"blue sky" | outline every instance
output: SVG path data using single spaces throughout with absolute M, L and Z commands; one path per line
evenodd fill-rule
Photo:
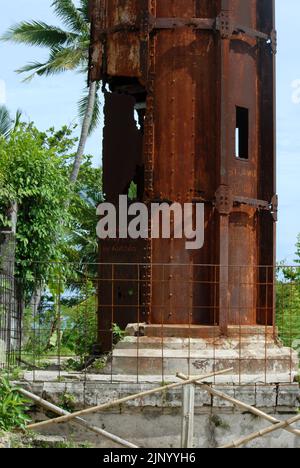
M 279 35 L 279 48 L 277 66 L 277 88 L 278 110 L 277 120 L 278 156 L 278 191 L 280 199 L 280 214 L 278 226 L 278 260 L 284 259 L 291 264 L 293 260 L 297 235 L 300 231 L 300 92 L 293 97 L 294 90 L 292 86 L 298 85 L 300 90 L 300 61 L 298 32 L 299 28 L 300 6 L 299 0 L 277 0 L 277 27 Z M 13 72 L 20 66 L 31 60 L 43 60 L 46 56 L 46 52 L 38 48 L 36 49 L 15 45 L 0 43 L 0 103 L 6 95 L 6 104 L 13 112 L 20 107 L 37 125 L 42 130 L 54 125 L 58 127 L 66 123 L 76 122 L 77 108 L 77 100 L 85 85 L 83 76 L 71 73 L 45 79 L 35 79 L 29 84 L 21 82 L 21 77 Z M 51 23 L 58 23 L 50 8 L 51 0 L 15 0 L 11 3 L 7 0 L 1 0 L 0 35 L 12 24 L 25 19 L 38 19 Z M 88 142 L 87 152 L 93 154 L 97 165 L 101 163 L 101 130 L 98 130 Z M 5 83 L 6 93 L 2 92 Z

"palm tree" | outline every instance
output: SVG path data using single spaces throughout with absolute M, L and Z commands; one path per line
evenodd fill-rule
M 79 0 L 79 7 L 75 6 L 75 0 L 53 0 L 52 6 L 56 14 L 64 25 L 65 29 L 47 24 L 41 21 L 32 21 L 22 22 L 13 26 L 2 36 L 2 40 L 35 46 L 49 48 L 49 56 L 47 61 L 43 63 L 35 61 L 28 64 L 16 71 L 20 73 L 27 73 L 25 80 L 29 80 L 36 76 L 49 76 L 71 70 L 78 70 L 87 76 L 90 36 L 90 23 L 88 13 L 88 6 L 89 0 Z M 79 101 L 79 112 L 82 122 L 81 133 L 79 143 L 70 177 L 71 184 L 77 181 L 87 139 L 89 135 L 98 124 L 100 112 L 98 93 L 99 87 L 98 83 L 92 83 L 87 92 Z
M 8 109 L 4 106 L 2 106 L 4 105 L 0 106 L 0 135 L 5 137 L 6 138 L 8 137 L 12 126 L 12 120 L 9 113 Z
M 17 110 L 17 111 L 14 118 L 12 118 L 9 111 L 6 106 L 2 105 L 0 107 L 0 136 L 2 136 L 7 139 L 8 139 L 12 131 L 16 129 L 20 122 L 21 116 L 22 114 L 20 110 Z

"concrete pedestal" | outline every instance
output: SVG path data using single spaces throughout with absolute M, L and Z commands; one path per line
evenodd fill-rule
M 191 338 L 183 337 L 177 338 L 170 336 L 170 330 L 162 332 L 162 328 L 150 327 L 151 336 L 128 336 L 115 347 L 111 359 L 106 367 L 105 371 L 114 375 L 136 375 L 141 376 L 152 375 L 161 376 L 163 381 L 167 377 L 174 376 L 178 372 L 182 372 L 188 375 L 197 375 L 206 374 L 226 369 L 233 368 L 232 372 L 225 376 L 217 377 L 218 381 L 224 383 L 249 383 L 253 382 L 272 383 L 280 382 L 293 383 L 299 369 L 299 361 L 297 352 L 282 345 L 269 330 L 262 327 L 246 327 L 242 329 L 235 327 L 230 328 L 228 337 L 220 336 L 220 334 L 212 335 L 212 327 L 206 327 L 206 338 Z M 134 335 L 138 327 L 131 324 L 126 331 Z M 143 333 L 147 333 L 146 326 Z M 141 333 L 141 325 L 138 332 Z M 159 329 L 161 334 L 159 338 Z

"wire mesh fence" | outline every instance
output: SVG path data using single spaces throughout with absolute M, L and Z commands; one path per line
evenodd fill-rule
M 18 284 L 14 277 L 8 273 L 0 272 L 0 368 L 4 369 L 16 366 L 21 350 L 21 307 Z
M 173 287 L 180 292 L 175 298 L 169 294 L 170 265 L 153 265 L 151 288 L 152 300 L 151 317 L 142 293 L 150 281 L 144 274 L 145 265 L 137 264 L 74 265 L 56 264 L 52 266 L 46 282 L 37 275 L 31 278 L 29 283 L 6 276 L 0 277 L 0 321 L 1 365 L 9 373 L 20 373 L 29 381 L 46 380 L 68 382 L 72 379 L 84 382 L 98 381 L 110 383 L 119 382 L 136 383 L 150 380 L 164 382 L 174 379 L 177 371 L 190 375 L 216 372 L 229 367 L 233 369 L 231 378 L 220 382 L 239 384 L 293 382 L 298 371 L 300 347 L 300 267 L 278 267 L 276 271 L 276 301 L 272 302 L 274 298 L 274 269 L 270 267 L 257 267 L 249 276 L 249 267 L 229 267 L 229 298 L 227 316 L 229 323 L 225 335 L 220 323 L 221 310 L 218 293 L 220 286 L 220 266 L 193 265 L 193 276 L 188 275 L 187 265 L 172 265 Z M 189 287 L 194 294 L 186 300 L 179 295 Z M 258 290 L 265 301 L 257 303 Z M 181 323 L 174 324 L 174 315 L 181 318 Z M 254 321 L 248 324 L 244 317 L 253 317 Z

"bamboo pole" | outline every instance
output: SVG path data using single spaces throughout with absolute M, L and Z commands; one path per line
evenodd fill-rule
M 242 409 L 250 412 L 255 415 L 275 424 L 281 423 L 281 421 L 254 407 L 246 404 L 234 398 L 229 396 L 226 394 L 214 389 L 208 385 L 200 383 L 196 383 L 195 385 L 201 388 L 206 391 L 212 395 L 220 398 L 225 400 Z M 285 430 L 297 436 L 300 436 L 300 430 L 295 429 L 287 427 Z M 186 380 L 189 378 L 185 375 L 180 373 L 176 376 L 181 379 Z
M 216 372 L 206 375 L 197 377 L 184 381 L 172 384 L 165 386 L 161 386 L 157 388 L 147 391 L 136 394 L 116 400 L 100 405 L 80 411 L 76 412 L 47 421 L 30 425 L 27 426 L 27 429 L 32 430 L 39 428 L 48 426 L 52 424 L 57 424 L 70 421 L 79 416 L 91 414 L 97 412 L 106 410 L 123 404 L 129 401 L 140 399 L 146 396 L 152 395 L 158 393 L 162 393 L 169 390 L 191 384 L 201 380 L 207 379 L 215 376 L 225 374 L 230 372 L 234 369 L 232 368 L 222 371 Z
M 193 448 L 194 430 L 194 414 L 195 392 L 195 385 L 191 384 L 182 388 L 182 427 L 181 444 L 181 448 Z
M 282 422 L 275 425 L 270 426 L 262 430 L 258 431 L 231 443 L 221 447 L 218 447 L 222 449 L 237 448 L 246 444 L 257 438 L 262 437 L 278 430 L 287 428 L 289 426 L 296 423 L 296 422 L 300 421 L 300 416 L 298 413 L 298 415 L 288 420 Z
M 76 417 L 74 420 L 74 422 L 86 428 L 100 436 L 102 436 L 118 444 L 127 448 L 133 448 L 137 449 L 139 447 L 117 436 L 90 424 L 82 418 Z M 18 388 L 19 393 L 26 397 L 30 399 L 41 406 L 50 411 L 61 416 L 69 415 L 70 413 L 57 406 L 52 404 L 38 396 L 22 388 Z

